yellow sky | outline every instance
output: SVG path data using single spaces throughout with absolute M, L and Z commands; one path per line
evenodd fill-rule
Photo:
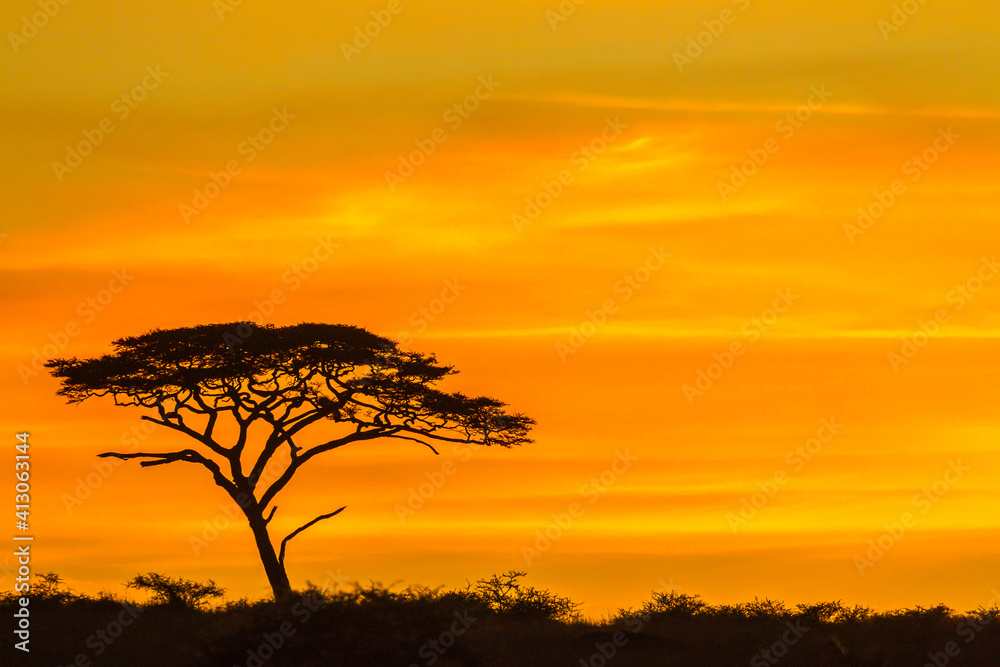
M 140 570 L 214 579 L 237 596 L 269 592 L 246 525 L 228 524 L 204 550 L 191 544 L 222 511 L 225 496 L 192 468 L 118 466 L 78 504 L 68 502 L 104 452 L 141 424 L 138 412 L 98 402 L 66 407 L 54 380 L 36 372 L 42 357 L 100 355 L 113 339 L 151 329 L 256 318 L 280 325 L 309 321 L 358 324 L 458 366 L 449 388 L 498 396 L 537 419 L 536 444 L 511 451 L 454 452 L 378 443 L 321 458 L 279 497 L 278 533 L 343 504 L 349 509 L 289 545 L 289 573 L 295 587 L 339 571 L 346 580 L 458 585 L 506 569 L 527 569 L 532 582 L 584 601 L 590 614 L 639 603 L 663 579 L 719 603 L 766 595 L 794 602 L 833 598 L 885 607 L 942 602 L 965 609 L 983 603 L 996 585 L 1000 465 L 994 369 L 1000 332 L 996 213 L 1000 96 L 993 69 L 1000 53 L 993 2 L 924 3 L 903 21 L 890 2 L 580 2 L 509 2 L 489 7 L 455 2 L 240 3 L 185 0 L 154 7 L 135 1 L 60 4 L 51 18 L 30 0 L 10 0 L 0 10 L 0 75 L 3 331 L 0 424 L 33 433 L 35 568 L 57 571 L 80 590 L 113 589 Z M 576 501 L 585 511 L 537 558 L 523 551 Z M 449 460 L 455 469 L 411 517 L 396 509 Z M 637 459 L 596 497 L 584 489 L 626 451 Z M 876 563 L 867 552 L 907 512 L 914 521 Z M 784 480 L 755 513 L 739 509 L 777 476 Z M 139 433 L 151 450 L 181 444 L 168 433 Z M 843 426 L 814 441 L 824 419 Z

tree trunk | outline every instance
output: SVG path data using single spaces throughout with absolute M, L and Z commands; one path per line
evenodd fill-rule
M 292 592 L 288 578 L 283 565 L 279 561 L 269 536 L 266 523 L 263 517 L 261 508 L 255 503 L 243 510 L 248 519 L 250 527 L 254 535 L 259 554 L 276 602 L 284 602 L 290 597 Z

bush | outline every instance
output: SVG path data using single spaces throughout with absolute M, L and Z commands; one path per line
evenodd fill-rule
M 753 601 L 741 605 L 742 611 L 747 618 L 758 619 L 782 619 L 791 616 L 791 613 L 783 603 L 779 601 L 775 601 L 768 598 L 758 599 L 756 596 Z
M 981 624 L 986 625 L 997 622 L 1000 618 L 1000 608 L 995 603 L 991 607 L 987 608 L 982 605 L 967 613 L 968 616 L 976 620 Z
M 918 605 L 913 608 L 907 608 L 882 612 L 876 615 L 878 618 L 887 619 L 897 619 L 902 618 L 919 620 L 927 622 L 940 622 L 945 621 L 951 618 L 955 611 L 942 603 L 933 607 L 925 607 Z
M 963 625 L 974 632 L 975 641 L 962 643 L 961 664 L 971 667 L 995 667 L 1000 650 L 1000 608 L 996 605 L 958 614 L 943 605 L 874 613 L 864 606 L 845 607 L 840 601 L 799 604 L 792 610 L 768 598 L 732 605 L 708 605 L 697 595 L 655 592 L 639 611 L 625 610 L 604 621 L 580 620 L 578 606 L 567 598 L 524 585 L 525 572 L 510 571 L 457 589 L 386 586 L 374 583 L 333 590 L 310 585 L 298 592 L 304 609 L 314 611 L 307 617 L 269 599 L 242 599 L 214 605 L 208 613 L 191 613 L 223 593 L 213 582 L 198 583 L 151 573 L 133 578 L 127 586 L 151 592 L 152 602 L 136 605 L 106 593 L 94 598 L 68 590 L 59 576 L 48 572 L 32 577 L 32 596 L 41 601 L 31 648 L 33 664 L 70 664 L 67 658 L 100 648 L 102 658 L 92 664 L 155 667 L 208 667 L 267 663 L 266 667 L 306 667 L 426 664 L 475 667 L 544 667 L 605 661 L 613 667 L 642 667 L 662 664 L 711 667 L 747 664 L 787 633 L 786 622 L 795 617 L 809 630 L 802 641 L 788 647 L 779 667 L 922 665 L 951 642 L 967 638 L 968 631 L 955 633 Z M 19 604 L 14 593 L 0 591 L 0 612 L 10 614 Z M 0 664 L 19 664 L 11 641 L 0 645 Z M 126 602 L 135 622 L 123 622 Z
M 866 606 L 857 604 L 852 607 L 841 607 L 832 620 L 838 623 L 855 623 L 865 621 L 871 618 L 873 614 L 873 610 Z
M 29 592 L 25 593 L 12 590 L 0 592 L 0 603 L 15 603 L 19 597 L 29 597 L 34 600 L 55 602 L 59 604 L 72 602 L 87 598 L 73 592 L 69 589 L 62 590 L 63 579 L 53 572 L 35 573 L 36 582 L 31 585 Z
M 844 612 L 844 608 L 839 600 L 834 602 L 824 602 L 812 604 L 798 604 L 797 608 L 800 616 L 816 623 L 824 623 L 829 622 Z
M 654 618 L 662 616 L 673 616 L 690 617 L 704 612 L 708 606 L 698 595 L 688 595 L 672 590 L 668 592 L 654 592 L 652 600 L 648 601 L 640 608 L 639 615 L 648 618 Z
M 38 573 L 35 575 L 37 580 L 31 587 L 30 595 L 35 599 L 46 600 L 52 601 L 58 603 L 63 603 L 78 600 L 81 596 L 74 593 L 69 589 L 62 590 L 63 580 L 59 575 L 52 572 Z
M 149 573 L 145 575 L 137 575 L 125 584 L 127 588 L 131 588 L 150 591 L 153 603 L 192 609 L 203 609 L 207 604 L 209 599 L 223 597 L 225 589 L 218 587 L 212 579 L 205 584 L 182 578 L 175 578 L 155 573 Z
M 569 621 L 577 619 L 580 615 L 578 609 L 580 605 L 565 597 L 558 596 L 550 591 L 521 586 L 520 580 L 526 573 L 512 570 L 500 575 L 494 575 L 489 579 L 479 580 L 474 590 L 474 595 L 498 614 L 548 619 L 556 621 Z

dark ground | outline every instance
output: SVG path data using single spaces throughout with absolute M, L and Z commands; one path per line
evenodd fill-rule
M 660 592 L 638 610 L 624 610 L 600 623 L 576 618 L 574 603 L 551 593 L 521 586 L 519 573 L 509 573 L 458 591 L 421 589 L 392 592 L 377 585 L 345 591 L 306 590 L 282 608 L 271 602 L 234 601 L 208 609 L 203 600 L 175 597 L 172 603 L 134 605 L 116 597 L 88 598 L 45 585 L 29 604 L 31 624 L 30 655 L 15 650 L 11 631 L 6 631 L 0 654 L 1 665 L 188 667 L 327 666 L 445 667 L 540 666 L 591 667 L 670 666 L 895 667 L 1000 666 L 1000 611 L 996 607 L 959 615 L 944 606 L 881 613 L 829 603 L 786 609 L 783 604 L 765 600 L 730 606 L 707 606 L 696 596 Z M 8 594 L 0 603 L 0 612 L 9 624 L 18 602 Z

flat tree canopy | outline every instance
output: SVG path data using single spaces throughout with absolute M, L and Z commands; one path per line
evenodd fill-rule
M 435 385 L 456 370 L 438 362 L 435 356 L 404 350 L 396 342 L 355 326 L 307 323 L 283 327 L 239 322 L 154 331 L 114 341 L 114 353 L 88 359 L 52 359 L 46 365 L 63 383 L 59 393 L 74 404 L 94 396 L 111 396 L 117 405 L 153 409 L 156 415 L 142 418 L 182 433 L 198 442 L 199 448 L 168 452 L 107 452 L 99 456 L 141 460 L 142 467 L 178 462 L 197 463 L 210 471 L 216 483 L 240 503 L 253 531 L 276 598 L 291 592 L 283 566 L 285 543 L 308 526 L 339 511 L 320 516 L 283 539 L 280 557 L 275 554 L 266 529 L 276 508 L 267 509 L 300 467 L 315 456 L 352 443 L 384 438 L 411 440 L 434 450 L 433 441 L 508 447 L 532 442 L 527 435 L 535 422 L 525 415 L 506 411 L 506 404 L 493 398 L 440 391 Z M 262 473 L 277 452 L 287 447 L 288 463 L 274 481 L 258 486 Z M 325 419 L 343 425 L 336 437 L 311 438 L 306 428 Z M 264 425 L 267 438 L 250 452 L 247 448 L 251 427 Z M 219 441 L 217 426 L 222 415 L 236 425 L 228 441 Z

